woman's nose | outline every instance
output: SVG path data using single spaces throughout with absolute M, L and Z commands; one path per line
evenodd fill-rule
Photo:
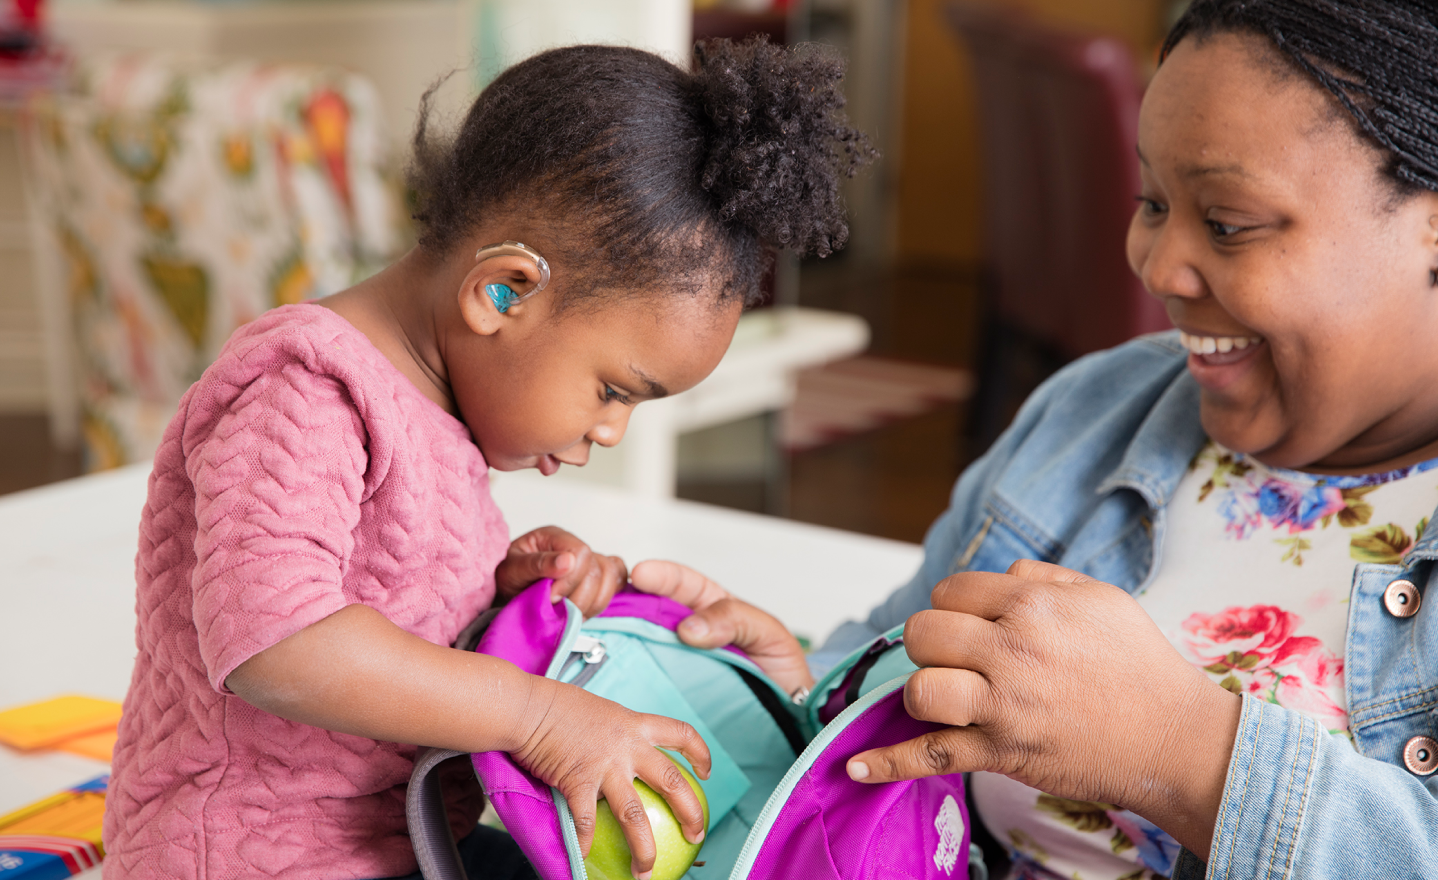
M 1202 276 L 1192 258 L 1191 242 L 1183 229 L 1176 227 L 1171 221 L 1158 229 L 1132 231 L 1129 238 L 1128 255 L 1131 268 L 1139 278 L 1148 292 L 1160 298 L 1174 297 L 1197 298 L 1205 295 L 1206 289 Z

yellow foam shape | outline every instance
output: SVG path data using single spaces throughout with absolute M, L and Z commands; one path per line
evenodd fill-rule
M 118 731 L 112 728 L 97 733 L 82 735 L 55 743 L 51 748 L 106 762 L 112 762 L 114 748 L 117 741 Z
M 99 847 L 105 800 L 105 792 L 85 791 L 81 792 L 67 791 L 50 797 L 4 816 L 0 816 L 0 837 L 8 835 L 38 835 L 66 837 L 89 841 Z
M 67 739 L 100 732 L 117 726 L 121 715 L 121 703 L 76 695 L 67 695 L 44 701 L 0 711 L 0 742 L 25 750 L 49 747 Z

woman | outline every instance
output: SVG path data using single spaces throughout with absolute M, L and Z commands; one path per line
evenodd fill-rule
M 940 772 L 976 771 L 970 785 L 979 816 L 1016 858 L 1012 876 L 1106 878 L 1156 876 L 1209 877 L 1418 877 L 1438 873 L 1438 609 L 1424 608 L 1438 537 L 1425 531 L 1438 491 L 1438 261 L 1438 10 L 1396 0 L 1199 0 L 1175 27 L 1143 104 L 1139 134 L 1143 186 L 1127 245 L 1130 262 L 1181 332 L 1143 339 L 1075 363 L 1034 394 L 1005 436 L 958 481 L 950 509 L 929 532 L 923 569 L 861 624 L 847 624 L 825 647 L 830 656 L 907 619 L 907 651 L 921 667 L 905 691 L 912 714 L 954 726 L 930 737 L 852 757 L 850 776 L 875 782 Z

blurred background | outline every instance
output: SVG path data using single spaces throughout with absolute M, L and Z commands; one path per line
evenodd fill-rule
M 1166 28 L 1181 10 L 1174 0 L 44 0 L 0 0 L 0 494 L 148 458 L 177 401 L 234 328 L 269 307 L 339 291 L 404 251 L 411 240 L 401 176 L 421 94 L 447 74 L 435 106 L 451 119 L 504 67 L 543 48 L 582 41 L 646 47 L 686 64 L 694 40 L 764 33 L 776 42 L 819 41 L 847 56 L 849 114 L 882 151 L 881 161 L 848 185 L 852 235 L 848 249 L 823 261 L 776 255 L 769 305 L 747 316 L 717 373 L 690 393 L 639 408 L 623 445 L 555 478 L 610 483 L 640 494 L 686 498 L 914 542 L 943 509 L 955 477 L 990 443 L 1038 381 L 1071 359 L 1168 324 L 1127 271 L 1122 246 L 1138 183 L 1133 147 L 1138 103 Z

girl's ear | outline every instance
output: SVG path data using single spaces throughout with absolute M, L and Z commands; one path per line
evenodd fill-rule
M 471 271 L 465 278 L 458 293 L 458 304 L 462 318 L 471 331 L 482 336 L 488 336 L 498 331 L 505 317 L 498 309 L 486 290 L 489 285 L 502 282 L 486 282 L 477 266 L 475 271 Z
M 466 275 L 458 292 L 458 302 L 463 319 L 469 328 L 478 335 L 486 336 L 498 331 L 506 321 L 517 319 L 528 310 L 523 297 L 540 283 L 540 271 L 533 261 L 524 256 L 502 255 L 478 261 Z

